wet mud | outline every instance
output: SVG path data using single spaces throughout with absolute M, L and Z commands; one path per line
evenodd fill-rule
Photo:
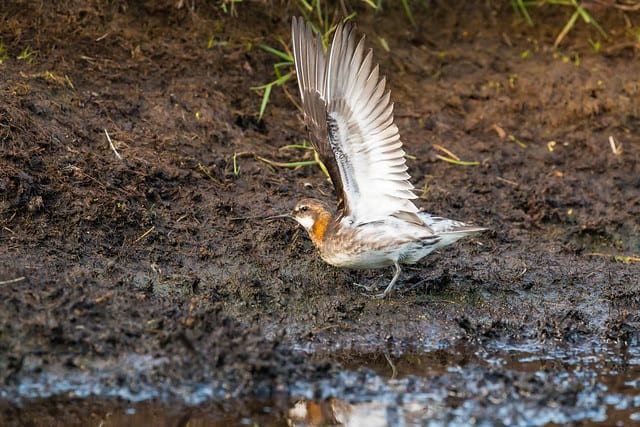
M 521 23 L 507 2 L 487 2 L 473 7 L 433 1 L 414 5 L 415 28 L 398 4 L 375 14 L 362 5 L 350 5 L 392 91 L 396 121 L 408 154 L 409 171 L 420 196 L 416 203 L 432 213 L 488 227 L 490 231 L 441 250 L 403 272 L 400 288 L 384 301 L 368 298 L 353 284 L 389 280 L 391 271 L 345 271 L 323 264 L 305 233 L 293 222 L 263 220 L 265 216 L 287 212 L 301 197 L 333 200 L 332 188 L 318 167 L 278 168 L 275 163 L 314 160 L 311 151 L 285 147 L 306 139 L 294 78 L 274 89 L 262 121 L 258 120 L 262 92 L 249 89 L 276 79 L 272 66 L 281 60 L 258 47 L 261 42 L 282 49 L 279 40 L 289 43 L 290 16 L 299 12 L 293 4 L 255 2 L 236 4 L 234 16 L 215 5 L 196 2 L 5 2 L 0 13 L 0 39 L 7 52 L 0 64 L 0 415 L 1 425 L 72 425 L 75 419 L 98 424 L 108 413 L 117 415 L 112 425 L 136 424 L 160 406 L 165 423 L 285 425 L 287 419 L 312 425 L 309 413 L 325 414 L 324 424 L 345 424 L 344 415 L 367 403 L 366 416 L 376 411 L 411 424 L 468 422 L 472 418 L 492 423 L 534 425 L 638 420 L 640 409 L 638 344 L 640 317 L 640 108 L 639 13 L 612 7 L 589 9 L 608 33 L 608 39 L 580 20 L 556 50 L 552 43 L 573 12 L 568 9 L 532 8 L 534 27 Z M 475 166 L 460 166 L 442 160 L 444 149 Z M 543 410 L 559 407 L 562 416 L 537 417 Z M 592 379 L 579 375 L 585 365 Z M 614 418 L 606 408 L 621 408 Z

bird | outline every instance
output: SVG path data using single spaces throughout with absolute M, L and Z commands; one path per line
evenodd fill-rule
M 482 232 L 485 228 L 429 214 L 418 209 L 413 200 L 417 198 L 409 176 L 398 128 L 394 122 L 390 91 L 386 89 L 386 78 L 380 75 L 379 64 L 374 64 L 372 50 L 365 48 L 366 35 L 358 40 L 355 25 L 350 21 L 338 25 L 325 55 L 320 35 L 314 36 L 311 25 L 302 18 L 292 19 L 293 54 L 305 124 L 309 132 L 311 143 L 325 167 L 335 190 L 337 202 L 335 211 L 324 201 L 307 198 L 298 201 L 291 213 L 277 216 L 292 218 L 304 228 L 325 262 L 333 266 L 354 269 L 375 269 L 393 267 L 394 275 L 383 292 L 371 296 L 384 299 L 394 290 L 402 271 L 401 264 L 414 264 L 433 251 L 472 234 Z M 373 286 L 363 286 L 370 293 Z

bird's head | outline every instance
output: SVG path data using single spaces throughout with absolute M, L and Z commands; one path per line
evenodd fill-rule
M 301 199 L 296 205 L 291 213 L 291 217 L 304 227 L 314 243 L 318 247 L 322 245 L 323 238 L 332 216 L 328 207 L 325 203 L 315 199 Z

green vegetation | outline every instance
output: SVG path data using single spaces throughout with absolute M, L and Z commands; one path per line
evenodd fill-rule
M 348 14 L 345 9 L 341 10 L 335 8 L 330 12 L 327 3 L 320 0 L 297 0 L 298 9 L 304 19 L 311 23 L 313 30 L 317 33 L 321 34 L 324 47 L 329 44 L 329 39 L 337 27 L 341 15 L 345 16 L 341 22 L 345 22 L 356 16 L 355 12 Z M 262 120 L 272 91 L 274 87 L 282 87 L 287 97 L 297 106 L 295 99 L 288 91 L 285 84 L 291 79 L 295 71 L 292 54 L 289 49 L 288 44 L 280 38 L 279 42 L 283 47 L 283 51 L 264 44 L 259 44 L 258 47 L 277 57 L 281 61 L 274 64 L 274 72 L 276 79 L 263 85 L 251 87 L 250 89 L 256 91 L 263 91 L 258 120 Z M 289 145 L 280 148 L 285 149 L 313 150 L 314 160 L 306 160 L 283 163 L 256 156 L 260 160 L 274 167 L 298 167 L 312 165 L 318 165 L 327 177 L 328 171 L 313 148 L 303 140 L 303 144 Z M 411 23 L 415 26 L 415 22 L 407 0 L 402 0 L 403 7 Z M 382 1 L 361 0 L 376 11 L 380 10 Z M 381 38 L 380 42 L 384 49 L 389 50 L 385 40 Z
M 20 55 L 18 55 L 17 59 L 21 60 L 25 60 L 28 64 L 32 64 L 35 59 L 36 54 L 37 56 L 37 51 L 34 51 L 28 46 L 23 49 Z
M 575 10 L 571 17 L 555 40 L 554 47 L 557 47 L 568 33 L 573 27 L 578 17 L 581 17 L 585 23 L 590 24 L 598 30 L 605 39 L 609 38 L 606 33 L 602 28 L 591 16 L 576 0 L 564 1 L 553 1 L 549 0 L 549 3 L 554 4 L 558 4 L 569 5 L 575 7 Z
M 558 47 L 562 41 L 575 25 L 578 18 L 582 18 L 584 22 L 593 26 L 606 39 L 608 38 L 607 34 L 599 24 L 577 0 L 538 0 L 534 1 L 514 0 L 509 0 L 516 14 L 522 17 L 528 25 L 533 26 L 534 22 L 531 17 L 528 10 L 529 6 L 535 6 L 539 7 L 548 6 L 565 6 L 573 8 L 574 12 L 556 38 L 554 44 L 554 48 Z
M 0 65 L 4 63 L 9 57 L 7 48 L 4 45 L 0 40 Z
M 555 7 L 572 8 L 572 14 L 556 37 L 553 45 L 556 49 L 566 37 L 580 19 L 597 30 L 604 39 L 608 38 L 607 33 L 578 0 L 509 0 L 515 14 L 523 19 L 529 27 L 535 24 L 530 12 L 532 8 Z M 309 22 L 316 33 L 321 35 L 324 46 L 327 46 L 334 31 L 340 21 L 345 22 L 355 17 L 355 12 L 349 13 L 344 2 L 337 2 L 332 4 L 318 0 L 296 0 L 295 4 L 300 14 Z M 292 96 L 287 87 L 287 82 L 292 79 L 295 72 L 289 42 L 280 38 L 281 50 L 265 44 L 257 44 L 258 47 L 268 52 L 279 60 L 274 65 L 275 80 L 262 85 L 251 87 L 251 90 L 261 92 L 262 100 L 259 112 L 259 120 L 263 119 L 272 92 L 274 87 L 281 87 L 286 95 L 294 105 L 299 106 L 296 100 L 298 96 Z M 259 159 L 275 167 L 296 167 L 320 163 L 315 159 L 285 163 L 281 163 L 265 159 Z M 455 156 L 445 155 L 437 155 L 440 160 L 459 165 L 476 165 L 479 163 L 463 161 Z M 383 0 L 359 0 L 377 13 L 382 10 Z M 416 23 L 408 0 L 402 0 L 402 5 L 409 21 L 414 27 Z M 602 46 L 600 41 L 589 39 L 589 44 L 595 52 L 599 52 Z M 220 3 L 226 5 L 232 15 L 234 4 L 242 0 L 225 0 Z M 577 53 L 573 57 L 563 56 L 563 61 L 573 61 L 576 65 L 580 65 L 580 57 Z M 384 50 L 389 51 L 389 45 L 383 37 L 378 37 L 378 41 Z M 526 145 L 513 135 L 508 135 L 509 139 L 525 149 Z M 640 28 L 631 28 L 631 34 L 640 41 Z M 521 55 L 524 60 L 531 56 L 531 50 L 525 50 Z M 302 150 L 313 149 L 305 144 L 294 147 Z
M 322 36 L 322 40 L 325 47 L 329 44 L 330 38 L 337 26 L 339 21 L 345 22 L 356 17 L 356 12 L 347 13 L 347 9 L 335 7 L 331 11 L 327 3 L 320 0 L 297 0 L 296 4 L 300 13 L 306 21 L 310 22 L 314 31 Z M 263 85 L 252 87 L 251 90 L 258 91 L 263 91 L 263 97 L 259 113 L 259 120 L 262 120 L 267 105 L 274 86 L 283 87 L 288 97 L 293 100 L 290 94 L 286 91 L 285 84 L 293 75 L 293 59 L 286 42 L 279 40 L 285 50 L 280 50 L 265 44 L 261 44 L 257 46 L 282 60 L 274 65 L 274 71 L 276 79 Z M 380 11 L 382 6 L 382 0 L 360 0 L 375 11 Z M 402 5 L 411 24 L 415 26 L 415 22 L 408 0 L 402 0 Z M 384 38 L 379 38 L 380 44 L 388 52 L 389 48 Z M 290 68 L 286 73 L 281 70 Z M 228 0 L 221 3 L 229 3 Z M 340 19 L 341 15 L 345 17 Z
M 432 144 L 432 147 L 436 150 L 444 153 L 444 155 L 438 154 L 434 157 L 451 164 L 462 166 L 476 166 L 481 164 L 477 161 L 464 161 L 459 158 L 456 154 L 444 147 L 438 144 Z
M 326 47 L 340 19 L 345 22 L 355 17 L 355 12 L 348 13 L 343 2 L 338 5 L 331 5 L 321 0 L 296 0 L 296 5 L 299 12 L 312 26 L 315 32 L 321 34 L 324 46 Z M 573 8 L 573 13 L 556 38 L 553 47 L 558 47 L 580 18 L 586 23 L 596 28 L 603 38 L 607 39 L 607 33 L 580 3 L 576 0 L 509 0 L 514 12 L 524 20 L 528 25 L 533 26 L 534 22 L 529 12 L 532 7 L 542 8 L 540 7 L 559 6 Z M 293 61 L 288 47 L 288 43 L 280 39 L 280 43 L 284 48 L 280 50 L 265 44 L 261 44 L 257 46 L 282 60 L 274 65 L 274 71 L 276 79 L 263 85 L 252 87 L 252 91 L 262 91 L 262 101 L 259 113 L 259 121 L 263 118 L 274 86 L 283 87 L 287 96 L 293 101 L 294 97 L 286 91 L 286 82 L 290 80 L 293 75 Z M 233 15 L 235 4 L 242 0 L 222 0 L 220 4 L 224 11 Z M 383 0 L 359 0 L 377 12 L 382 10 Z M 408 0 L 402 0 L 402 5 L 411 24 L 415 26 L 415 20 Z M 596 52 L 601 49 L 601 43 L 590 39 L 589 43 Z M 386 51 L 390 50 L 385 38 L 379 38 L 380 44 Z M 634 34 L 640 41 L 640 29 L 634 29 Z M 524 59 L 531 54 L 527 51 L 522 54 Z
M 526 21 L 529 26 L 533 26 L 533 21 L 529 15 L 525 1 L 521 0 L 510 0 L 511 4 L 514 9 L 515 13 L 520 16 Z
M 274 64 L 274 72 L 276 76 L 275 80 L 264 85 L 252 87 L 249 89 L 256 91 L 262 90 L 264 92 L 259 114 L 259 120 L 262 120 L 273 86 L 283 86 L 294 74 L 292 54 L 276 49 L 264 44 L 259 44 L 258 47 L 280 58 L 283 61 Z M 290 70 L 284 74 L 280 70 L 287 67 Z M 284 47 L 288 50 L 288 48 L 284 41 L 280 40 Z
M 237 16 L 237 12 L 235 7 L 237 3 L 241 3 L 243 1 L 241 0 L 220 0 L 219 5 L 219 7 L 223 10 L 225 14 L 228 14 L 232 16 Z

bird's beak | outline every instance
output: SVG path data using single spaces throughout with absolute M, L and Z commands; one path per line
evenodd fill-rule
M 292 218 L 292 215 L 290 214 L 280 214 L 282 215 L 277 215 L 268 217 L 265 219 L 269 220 L 272 220 L 284 218 Z

